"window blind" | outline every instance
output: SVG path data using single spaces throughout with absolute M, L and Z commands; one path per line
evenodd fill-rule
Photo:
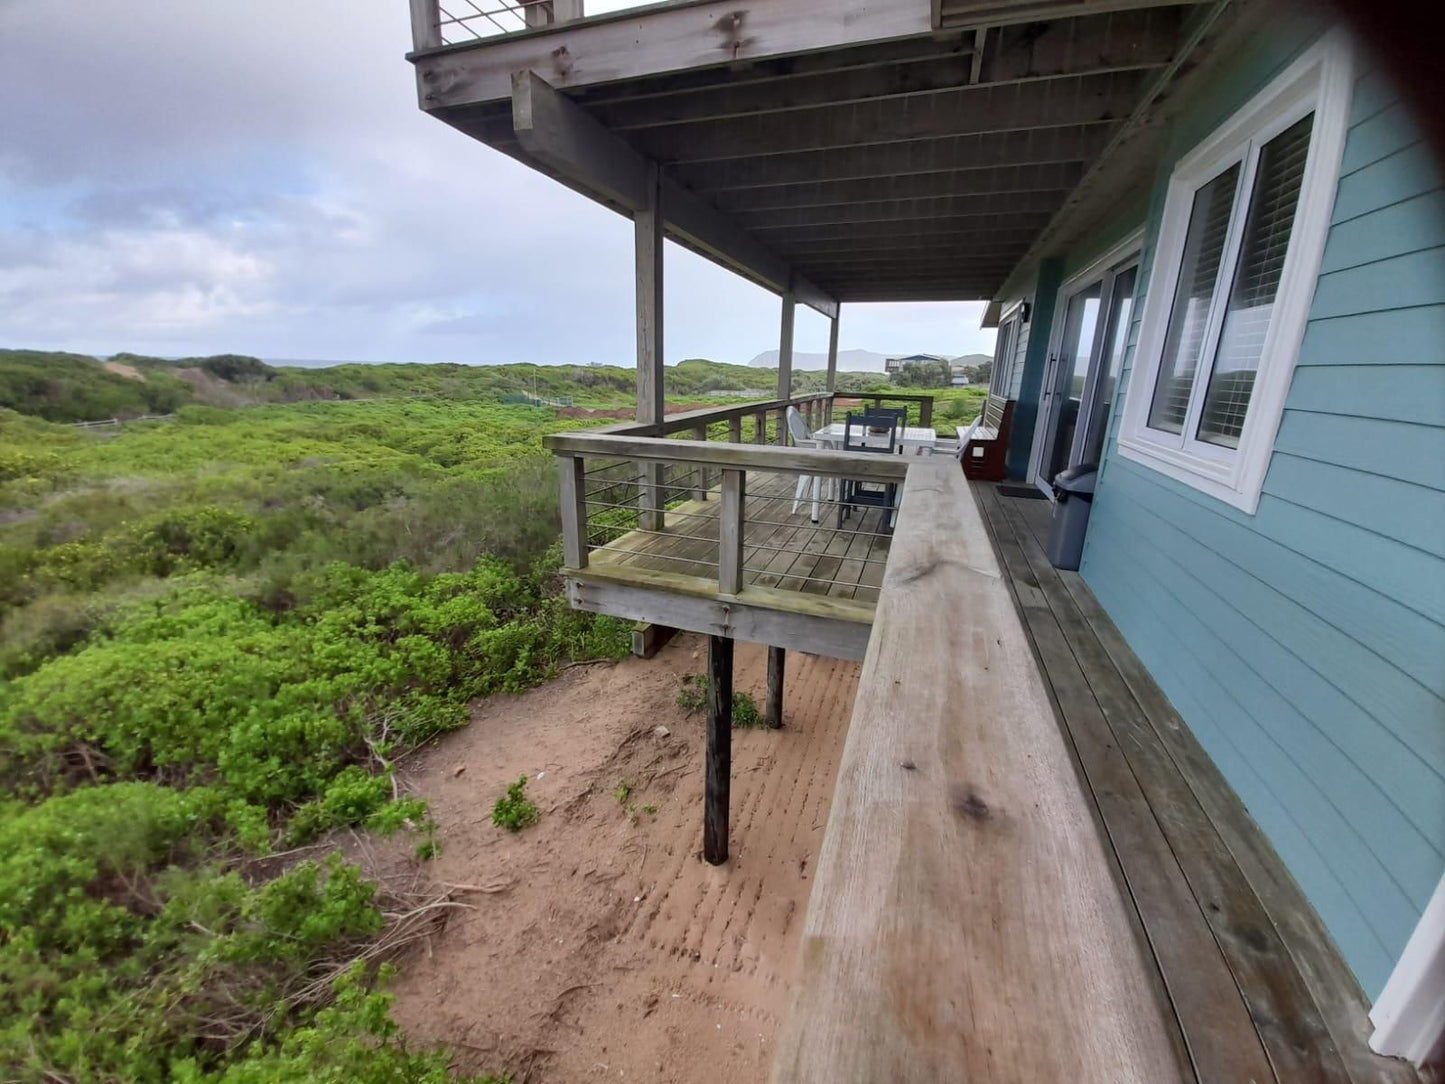
M 1148 420 L 1149 427 L 1175 433 L 1182 432 L 1213 302 L 1241 165 L 1236 163 L 1195 192 L 1179 276 Z
M 1231 448 L 1238 446 L 1273 311 L 1298 204 L 1309 147 L 1313 118 L 1310 114 L 1263 146 L 1257 167 L 1242 244 L 1199 421 L 1198 438 L 1204 441 Z

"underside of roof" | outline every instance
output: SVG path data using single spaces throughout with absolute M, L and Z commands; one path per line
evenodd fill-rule
M 700 64 L 679 49 L 679 69 L 581 81 L 573 69 L 588 70 L 584 42 L 569 39 L 567 27 L 549 28 L 549 68 L 532 68 L 601 126 L 823 292 L 840 301 L 963 300 L 991 298 L 1118 136 L 1129 118 L 1170 71 L 1202 10 L 1185 4 L 1135 5 L 1039 20 L 1029 16 L 1042 5 L 1006 0 L 986 6 L 947 2 L 933 12 L 928 32 L 824 49 Z M 500 38 L 439 50 L 431 67 L 417 56 L 423 107 L 451 125 L 626 212 L 602 187 L 547 167 L 519 141 L 512 100 L 458 62 L 464 50 L 489 50 Z M 746 12 L 737 12 L 733 33 L 747 34 Z M 640 11 L 630 23 L 645 34 L 650 16 Z

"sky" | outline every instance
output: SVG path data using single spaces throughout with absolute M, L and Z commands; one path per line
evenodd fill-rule
M 423 114 L 416 104 L 406 0 L 252 0 L 244 5 L 171 0 L 111 1 L 0 0 L 0 346 L 174 355 L 232 352 L 293 359 L 633 364 L 634 352 L 631 222 Z M 743 363 L 778 344 L 779 298 L 670 243 L 665 254 L 665 355 L 669 364 L 688 356 Z M 839 346 L 888 353 L 992 353 L 993 332 L 979 330 L 980 303 L 844 306 Z M 826 351 L 827 320 L 799 306 L 795 350 Z

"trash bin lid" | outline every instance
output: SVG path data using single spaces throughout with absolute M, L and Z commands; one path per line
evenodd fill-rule
M 1097 464 L 1083 464 L 1070 467 L 1056 475 L 1052 483 L 1056 490 L 1073 494 L 1094 494 L 1098 468 Z

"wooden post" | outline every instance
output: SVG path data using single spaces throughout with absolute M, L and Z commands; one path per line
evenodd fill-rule
M 707 718 L 703 857 L 709 864 L 720 865 L 728 859 L 728 840 L 730 789 L 733 676 L 733 642 L 730 638 L 713 635 L 709 637 L 708 664 Z
M 933 397 L 924 398 L 920 405 L 920 426 L 924 428 L 930 428 L 932 423 Z
M 636 281 L 635 292 L 637 334 L 637 422 L 653 426 L 659 426 L 664 417 L 663 348 L 663 252 L 664 226 L 659 173 L 655 163 L 648 168 L 648 205 L 634 213 Z M 662 463 L 645 463 L 639 466 L 639 527 L 651 530 L 663 530 L 665 521 L 663 490 L 664 471 Z
M 760 411 L 755 414 L 755 427 L 754 442 L 758 444 L 766 444 L 766 434 L 767 416 L 766 411 Z
M 780 728 L 783 724 L 783 700 L 785 657 L 785 650 L 780 647 L 769 646 L 768 655 L 765 720 L 769 727 Z
M 439 11 L 438 0 L 410 0 L 410 6 L 413 47 L 415 51 L 436 48 L 442 44 L 439 22 Z
M 728 420 L 728 437 L 729 443 L 738 444 L 742 443 L 742 420 L 740 416 L 734 416 Z
M 693 498 L 697 500 L 706 500 L 710 484 L 709 472 L 704 464 L 698 464 L 696 470 L 696 476 L 693 489 Z M 708 427 L 704 425 L 698 425 L 692 431 L 693 439 L 703 442 L 708 440 Z
M 588 563 L 587 516 L 585 501 L 585 483 L 584 460 L 581 456 L 563 456 L 558 459 L 560 499 L 564 547 L 564 564 L 566 568 L 577 569 L 585 568 Z
M 743 588 L 744 539 L 745 529 L 743 518 L 746 495 L 745 471 L 724 469 L 722 473 L 721 500 L 719 515 L 719 548 L 718 563 L 719 591 L 725 594 L 738 594 Z
M 832 397 L 836 390 L 836 376 L 841 304 L 837 313 L 830 321 L 830 327 L 825 390 L 830 397 L 825 403 L 823 425 L 829 425 L 832 421 L 833 401 Z
M 789 290 L 782 297 L 779 361 L 775 397 L 786 401 L 792 397 L 792 366 L 795 312 L 795 295 Z M 786 446 L 788 442 L 787 425 L 779 423 L 776 436 L 778 445 Z

